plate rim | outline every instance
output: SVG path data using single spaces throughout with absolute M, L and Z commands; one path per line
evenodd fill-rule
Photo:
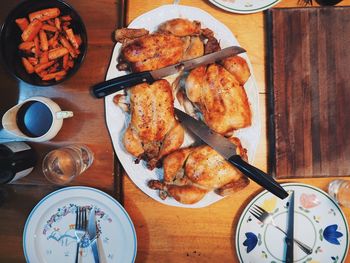
M 299 186 L 308 188 L 318 192 L 322 194 L 332 202 L 334 206 L 338 209 L 345 225 L 347 231 L 346 232 L 347 237 L 346 242 L 346 248 L 341 262 L 344 262 L 348 253 L 350 244 L 349 235 L 349 225 L 343 211 L 342 210 L 338 203 L 328 195 L 328 193 L 318 187 L 308 184 L 295 182 L 292 182 L 288 183 L 281 183 L 281 186 Z M 270 193 L 265 189 L 256 195 L 245 207 L 241 214 L 241 215 L 238 220 L 236 232 L 235 230 L 235 248 L 239 262 L 243 263 L 240 252 L 238 244 L 239 231 L 241 227 L 243 220 L 249 209 L 248 208 L 264 195 Z
M 281 1 L 282 0 L 273 0 L 271 3 L 259 8 L 249 9 L 246 10 L 229 7 L 228 6 L 221 3 L 217 0 L 209 0 L 212 4 L 219 8 L 223 9 L 229 12 L 240 14 L 250 14 L 255 13 L 266 10 L 267 9 L 275 5 Z
M 54 191 L 43 197 L 32 209 L 26 220 L 25 225 L 23 229 L 22 239 L 23 249 L 23 253 L 25 257 L 26 262 L 30 263 L 30 259 L 28 258 L 26 238 L 28 227 L 30 225 L 30 221 L 35 212 L 43 205 L 43 203 L 53 196 L 65 191 L 86 190 L 95 192 L 100 195 L 111 200 L 121 211 L 126 217 L 132 230 L 134 242 L 133 241 L 134 246 L 134 250 L 133 257 L 131 262 L 135 262 L 137 251 L 137 237 L 135 227 L 129 215 L 123 206 L 114 198 L 110 195 L 101 190 L 92 187 L 82 186 L 67 186 L 69 187 L 64 187 Z
M 170 8 L 173 8 L 179 12 L 186 12 L 195 11 L 206 17 L 210 17 L 210 20 L 215 20 L 215 25 L 220 25 L 225 33 L 225 34 L 229 34 L 229 42 L 240 45 L 237 38 L 229 27 L 217 18 L 203 9 L 189 5 L 183 5 L 165 4 L 150 10 L 140 15 L 133 19 L 128 26 L 132 26 L 136 19 L 147 19 L 152 14 L 156 12 L 163 12 Z M 252 146 L 251 157 L 248 162 L 253 163 L 256 156 L 261 136 L 262 123 L 261 125 L 260 109 L 259 90 L 257 81 L 255 77 L 254 70 L 250 59 L 248 55 L 244 53 L 243 56 L 249 64 L 251 71 L 251 76 L 252 82 L 250 87 L 254 92 L 247 96 L 255 103 L 252 103 L 251 107 L 256 116 L 255 119 L 255 128 L 256 144 Z M 225 198 L 219 195 L 215 200 L 205 201 L 205 203 L 200 203 L 201 201 L 197 203 L 189 205 L 180 203 L 174 200 L 173 202 L 169 202 L 162 200 L 158 197 L 151 195 L 131 177 L 127 171 L 127 173 L 134 185 L 146 195 L 159 203 L 170 206 L 188 208 L 200 208 L 209 206 Z M 114 138 L 113 125 L 113 120 L 110 114 L 112 112 L 110 104 L 115 93 L 105 96 L 105 108 L 106 122 L 113 146 L 114 151 L 115 151 L 118 158 L 124 158 L 120 156 L 118 143 L 121 141 Z M 120 48 L 120 43 L 116 43 L 114 46 L 109 66 L 108 67 L 106 75 L 106 80 L 115 77 L 113 71 L 115 68 L 115 60 L 117 59 L 116 50 Z M 133 168 L 123 168 L 132 172 Z M 192 18 L 188 16 L 185 17 L 190 19 Z M 148 180 L 146 176 L 144 181 Z M 191 19 L 195 20 L 195 18 Z M 124 166 L 123 161 L 122 164 Z

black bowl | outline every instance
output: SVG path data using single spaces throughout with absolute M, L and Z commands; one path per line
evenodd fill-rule
M 85 26 L 80 16 L 71 6 L 64 2 L 59 0 L 26 0 L 17 5 L 10 13 L 7 17 L 1 28 L 0 42 L 2 59 L 8 70 L 11 73 L 16 77 L 21 80 L 32 85 L 39 86 L 46 86 L 55 85 L 62 82 L 72 76 L 79 68 L 84 58 L 87 51 L 87 35 Z M 81 35 L 82 43 L 80 47 L 80 54 L 74 61 L 74 67 L 69 70 L 64 78 L 59 81 L 52 80 L 50 81 L 44 81 L 36 74 L 28 74 L 25 70 L 22 64 L 20 51 L 18 50 L 18 46 L 22 41 L 21 36 L 22 32 L 15 21 L 17 18 L 28 17 L 28 14 L 43 9 L 54 7 L 59 8 L 61 12 L 60 16 L 69 15 L 73 18 L 69 27 L 73 29 L 74 33 Z

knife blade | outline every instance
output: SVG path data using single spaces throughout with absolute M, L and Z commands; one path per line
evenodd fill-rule
M 204 122 L 197 120 L 180 110 L 175 108 L 175 113 L 178 119 L 185 127 L 224 157 L 229 163 L 237 168 L 245 175 L 269 191 L 273 194 L 282 199 L 286 198 L 288 194 L 272 177 L 266 174 L 266 173 L 244 161 L 236 152 L 236 147 L 233 143 L 223 136 L 211 130 Z
M 223 49 L 219 51 L 215 52 L 196 58 L 188 60 L 169 66 L 159 69 L 151 71 L 147 71 L 129 74 L 122 76 L 106 81 L 97 84 L 92 87 L 92 91 L 95 97 L 101 98 L 118 91 L 144 82 L 151 83 L 157 80 L 162 78 L 179 72 L 183 70 L 189 70 L 199 66 L 214 63 L 227 57 L 234 56 L 247 51 L 239 46 L 232 46 Z
M 93 207 L 90 212 L 88 224 L 87 229 L 90 239 L 91 243 L 90 243 L 92 250 L 94 258 L 95 263 L 99 263 L 99 255 L 97 243 L 97 234 L 96 227 L 95 212 L 95 208 Z
M 287 246 L 286 253 L 286 263 L 292 263 L 294 259 L 294 241 L 293 243 L 294 237 L 294 191 L 291 192 L 290 197 L 288 211 L 288 217 L 287 228 L 287 232 L 285 240 Z

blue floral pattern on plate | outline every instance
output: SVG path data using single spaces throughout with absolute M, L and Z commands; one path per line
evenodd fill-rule
M 338 240 L 338 238 L 342 237 L 343 235 L 341 232 L 337 231 L 338 226 L 337 224 L 333 224 L 328 226 L 324 229 L 323 234 L 324 239 L 331 243 L 331 244 L 340 245 L 340 243 Z
M 256 246 L 258 242 L 258 238 L 257 237 L 254 233 L 250 232 L 246 232 L 248 233 L 245 233 L 246 239 L 243 243 L 243 245 L 247 247 L 247 253 L 248 253 L 253 250 Z
M 297 183 L 287 183 L 282 186 L 288 191 L 295 190 L 295 238 L 299 239 L 312 248 L 314 253 L 307 255 L 296 245 L 295 250 L 294 261 L 302 263 L 321 263 L 325 262 L 340 263 L 344 262 L 349 246 L 349 237 L 348 226 L 344 215 L 339 206 L 323 191 L 313 186 Z M 283 229 L 287 229 L 288 198 L 281 200 L 265 190 L 256 196 L 247 206 L 242 213 L 238 223 L 236 235 L 236 251 L 240 262 L 258 262 L 260 263 L 283 262 L 285 255 L 285 238 L 284 234 L 268 224 L 263 224 L 251 215 L 249 211 L 254 204 L 261 206 L 272 215 L 277 225 Z

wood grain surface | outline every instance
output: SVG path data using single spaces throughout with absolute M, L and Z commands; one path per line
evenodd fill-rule
M 253 182 L 244 190 L 208 207 L 199 209 L 186 209 L 166 206 L 155 201 L 141 192 L 125 174 L 124 189 L 125 206 L 135 225 L 138 239 L 138 250 L 136 262 L 186 262 L 190 263 L 197 262 L 238 262 L 234 239 L 238 221 L 241 214 L 246 205 L 263 189 Z M 247 49 L 247 53 L 252 63 L 259 90 L 259 100 L 260 116 L 262 123 L 261 136 L 254 162 L 254 165 L 267 172 L 268 143 L 267 128 L 267 99 L 266 60 L 267 52 L 265 24 L 265 12 L 246 15 L 233 14 L 213 6 L 209 1 L 195 0 L 181 0 L 180 4 L 198 7 L 206 11 L 228 27 L 236 37 L 242 47 Z M 164 4 L 172 4 L 171 0 L 148 1 L 134 0 L 129 0 L 127 18 L 129 22 L 140 15 Z M 326 191 L 328 184 L 336 177 L 318 178 L 319 179 L 305 178 L 279 180 L 279 182 L 299 182 L 309 184 L 320 188 Z M 276 7 L 286 8 L 291 7 L 297 7 L 297 0 L 283 0 Z M 350 220 L 350 208 L 342 208 L 348 220 Z M 349 5 L 350 1 L 344 0 L 342 5 Z M 345 262 L 350 262 L 349 255 Z M 284 23 L 285 28 L 290 26 Z
M 269 63 L 270 67 L 271 101 L 271 120 L 275 127 L 271 129 L 271 155 L 274 171 L 276 178 L 307 177 L 350 176 L 350 124 L 347 117 L 350 112 L 350 97 L 348 64 L 350 57 L 350 25 L 349 21 L 350 7 L 317 7 L 303 9 L 272 9 L 267 14 L 269 50 L 271 50 Z
M 44 157 L 49 151 L 69 144 L 82 143 L 90 147 L 94 154 L 94 161 L 91 167 L 73 181 L 70 185 L 80 185 L 93 186 L 112 193 L 115 187 L 113 174 L 114 170 L 113 151 L 110 141 L 110 137 L 105 125 L 104 101 L 96 99 L 90 94 L 90 89 L 93 84 L 104 80 L 114 43 L 110 37 L 116 26 L 118 16 L 117 5 L 114 1 L 95 1 L 93 6 L 85 1 L 68 1 L 80 14 L 86 26 L 88 37 L 88 49 L 87 54 L 78 72 L 69 79 L 58 85 L 47 87 L 33 87 L 12 77 L 1 64 L 0 69 L 0 80 L 5 84 L 0 85 L 0 106 L 0 117 L 12 106 L 32 96 L 42 96 L 47 97 L 58 103 L 63 110 L 70 110 L 74 112 L 74 117 L 64 120 L 62 128 L 56 137 L 48 142 L 38 143 L 29 143 L 35 150 L 39 156 L 37 165 L 31 174 L 16 183 L 17 184 L 49 185 L 41 170 L 41 164 Z M 8 13 L 20 1 L 3 1 L 0 16 L 2 22 Z M 0 141 L 8 141 L 16 139 L 0 128 Z
M 167 206 L 159 203 L 147 196 L 135 186 L 125 173 L 124 175 L 124 205 L 135 226 L 138 246 L 136 262 L 192 262 L 239 262 L 235 250 L 234 236 L 239 218 L 244 208 L 263 189 L 253 182 L 244 190 L 208 207 L 199 209 L 187 209 Z M 114 0 L 98 0 L 94 1 L 70 0 L 84 19 L 89 35 L 89 44 L 88 55 L 83 66 L 73 79 L 56 89 L 51 88 L 47 90 L 60 99 L 63 107 L 81 109 L 81 120 L 75 123 L 79 129 L 66 125 L 58 136 L 46 147 L 54 147 L 70 143 L 70 138 L 86 143 L 96 151 L 99 164 L 98 175 L 86 172 L 85 180 L 83 175 L 78 183 L 92 185 L 98 188 L 109 189 L 112 181 L 103 178 L 111 178 L 112 174 L 109 159 L 112 154 L 111 143 L 104 122 L 103 101 L 95 101 L 86 95 L 87 87 L 103 79 L 106 72 L 114 43 L 110 39 L 117 20 Z M 264 16 L 263 12 L 247 15 L 232 14 L 215 7 L 207 1 L 197 0 L 182 0 L 181 4 L 198 7 L 208 12 L 231 29 L 242 46 L 246 48 L 253 67 L 259 88 L 260 114 L 262 125 L 261 137 L 254 163 L 259 168 L 266 171 L 267 167 L 266 102 L 265 61 L 266 63 Z M 22 236 L 25 220 L 33 206 L 43 197 L 54 189 L 48 185 L 36 185 L 44 182 L 38 173 L 35 185 L 1 186 L 0 194 L 0 262 L 25 262 L 22 247 Z M 171 4 L 172 0 L 149 1 L 129 0 L 127 18 L 128 22 L 140 15 L 163 4 Z M 280 180 L 280 182 L 300 182 L 313 185 L 326 191 L 328 183 L 335 177 L 328 177 L 319 179 L 298 179 Z M 17 85 L 12 83 L 13 79 L 0 67 L 1 93 L 11 95 L 12 87 L 16 90 Z M 10 9 L 17 1 L 2 1 L 1 18 L 5 16 Z M 297 0 L 285 0 L 280 2 L 279 7 L 297 6 Z M 350 209 L 344 208 L 345 216 L 350 220 Z M 78 102 L 79 95 L 85 98 L 85 102 Z M 36 90 L 27 88 L 28 95 Z M 57 94 L 63 89 L 69 94 Z M 342 4 L 350 4 L 350 0 L 344 0 Z M 8 99 L 2 104 L 12 105 Z M 65 131 L 70 136 L 64 137 Z M 83 135 L 89 138 L 79 137 Z
M 90 87 L 94 84 L 104 80 L 108 67 L 114 44 L 111 36 L 119 21 L 119 1 L 109 0 L 96 0 L 92 1 L 71 0 L 66 1 L 73 6 L 83 19 L 87 30 L 88 38 L 88 51 L 81 67 L 73 77 L 59 85 L 48 87 L 32 87 L 13 78 L 0 63 L 0 118 L 5 111 L 19 102 L 31 96 L 47 96 L 59 104 L 63 110 L 71 110 L 75 113 L 73 118 L 64 120 L 63 127 L 55 138 L 48 142 L 40 143 L 28 143 L 35 149 L 39 156 L 37 165 L 34 171 L 26 177 L 12 185 L 0 186 L 0 262 L 25 262 L 22 246 L 22 235 L 25 222 L 32 208 L 44 197 L 59 187 L 51 185 L 45 178 L 41 170 L 41 163 L 43 158 L 50 150 L 74 143 L 83 143 L 89 146 L 93 152 L 95 159 L 91 167 L 69 185 L 79 185 L 95 187 L 117 197 L 118 191 L 114 175 L 114 154 L 109 135 L 105 122 L 104 101 L 96 99 L 90 94 Z M 1 1 L 0 18 L 1 24 L 7 15 L 20 1 Z M 0 128 L 0 142 L 10 141 L 15 139 Z

